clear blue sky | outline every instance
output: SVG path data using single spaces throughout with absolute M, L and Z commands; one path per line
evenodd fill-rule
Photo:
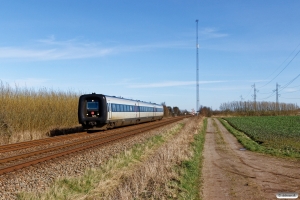
M 181 0 L 110 0 L 50 0 L 14 0 L 10 1 L 0 0 L 0 78 L 2 82 L 29 88 L 49 88 L 60 91 L 71 91 L 85 93 L 93 92 L 160 103 L 165 101 L 168 106 L 177 106 L 181 109 L 191 110 L 196 107 L 196 20 L 198 18 L 199 42 L 199 68 L 200 104 L 218 110 L 221 103 L 242 100 L 253 100 L 253 89 L 251 85 L 255 84 L 258 90 L 257 101 L 275 101 L 276 83 L 281 84 L 279 102 L 299 103 L 300 97 L 300 62 L 300 24 L 300 0 L 254 0 L 250 1 L 222 0 L 191 0 L 187 1 Z

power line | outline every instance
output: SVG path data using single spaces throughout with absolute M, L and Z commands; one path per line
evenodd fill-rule
M 272 94 L 267 97 L 263 98 L 259 98 L 263 100 L 266 99 L 267 99 L 275 95 L 275 91 L 273 91 Z
M 300 75 L 299 73 L 296 77 L 283 86 L 282 85 L 282 89 L 279 91 L 282 91 L 284 89 L 296 80 Z
M 294 56 L 287 64 L 276 76 L 264 85 L 258 88 L 261 88 L 269 84 L 270 83 L 282 73 L 290 64 L 300 52 L 300 49 Z M 300 45 L 299 43 L 298 45 L 294 50 L 288 57 L 280 66 L 291 56 Z M 277 71 L 278 68 L 272 73 L 272 74 L 276 71 Z
M 277 89 L 273 90 L 272 94 L 265 98 L 260 98 L 263 99 L 267 99 L 275 95 L 276 93 L 276 100 L 278 103 L 278 95 L 280 96 L 278 93 L 282 91 L 295 81 L 296 79 L 300 77 L 300 74 L 297 75 L 297 76 L 283 86 L 282 86 L 280 90 L 278 88 L 279 85 L 276 83 L 276 88 Z

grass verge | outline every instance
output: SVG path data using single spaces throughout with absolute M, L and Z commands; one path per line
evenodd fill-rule
M 202 129 L 198 130 L 197 134 L 194 137 L 194 142 L 191 143 L 193 153 L 192 157 L 190 159 L 183 162 L 179 169 L 180 175 L 181 176 L 180 181 L 179 188 L 181 188 L 180 198 L 183 199 L 192 199 L 194 200 L 201 199 L 201 196 L 199 192 L 202 184 L 201 179 L 202 168 L 203 158 L 202 154 L 204 146 L 205 138 L 205 134 L 207 126 L 207 119 L 204 119 Z
M 235 129 L 227 122 L 223 119 L 219 118 L 218 119 L 230 133 L 232 133 L 243 146 L 247 149 L 251 151 L 253 151 L 279 157 L 287 157 L 291 158 L 300 159 L 300 154 L 291 151 L 279 149 L 277 149 L 269 147 L 265 147 L 259 144 L 253 140 L 244 133 Z
M 95 169 L 89 169 L 81 177 L 63 178 L 56 180 L 46 193 L 21 193 L 18 195 L 18 199 L 56 199 L 107 199 L 123 181 L 127 179 L 128 174 L 134 174 L 135 166 L 140 164 L 144 160 L 160 146 L 175 135 L 184 127 L 183 123 L 177 125 L 173 128 L 159 135 L 154 136 L 150 138 L 145 142 L 141 144 L 135 144 L 132 148 L 121 153 L 108 160 L 106 163 Z

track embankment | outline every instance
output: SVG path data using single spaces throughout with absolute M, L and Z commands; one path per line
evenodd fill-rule
M 214 119 L 209 119 L 204 148 L 204 155 L 203 176 L 204 180 L 203 187 L 203 194 L 204 200 L 213 199 L 255 199 L 259 200 L 264 199 L 276 199 L 276 193 L 283 192 L 295 192 L 300 194 L 300 162 L 295 160 L 278 158 L 245 150 L 243 147 L 232 134 L 228 132 L 218 120 Z
M 0 199 L 15 199 L 18 192 L 23 191 L 33 191 L 37 188 L 42 189 L 46 188 L 56 177 L 72 175 L 83 173 L 86 168 L 98 166 L 105 160 L 116 153 L 144 140 L 157 132 L 157 129 L 162 129 L 167 128 L 174 122 L 184 119 L 178 117 L 170 119 L 120 128 L 107 131 L 90 134 L 85 133 L 73 134 L 69 136 L 62 136 L 55 139 L 49 139 L 29 142 L 25 142 L 21 144 L 7 145 L 0 147 L 1 160 L 0 161 L 0 171 L 2 175 L 0 175 Z

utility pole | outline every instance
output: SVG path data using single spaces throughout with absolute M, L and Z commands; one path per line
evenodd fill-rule
M 251 88 L 254 88 L 254 94 L 252 95 L 254 98 L 254 109 L 256 112 L 256 94 L 258 91 L 255 86 L 255 84 L 251 86 L 253 87 Z
M 253 87 L 251 88 L 254 88 L 254 94 L 252 96 L 254 97 L 254 101 L 256 104 L 256 94 L 258 91 L 255 86 L 255 84 L 251 86 Z
M 198 18 L 196 21 L 196 111 L 198 115 L 199 109 L 199 66 L 198 51 L 199 47 L 198 40 Z
M 245 99 L 241 96 L 243 95 L 240 96 L 241 100 L 242 101 Z
M 279 98 L 280 94 L 278 94 L 278 88 L 281 86 L 277 84 L 279 83 L 276 83 L 276 89 L 272 91 L 275 92 L 276 90 L 276 110 L 280 109 L 279 108 L 279 103 L 278 96 Z

